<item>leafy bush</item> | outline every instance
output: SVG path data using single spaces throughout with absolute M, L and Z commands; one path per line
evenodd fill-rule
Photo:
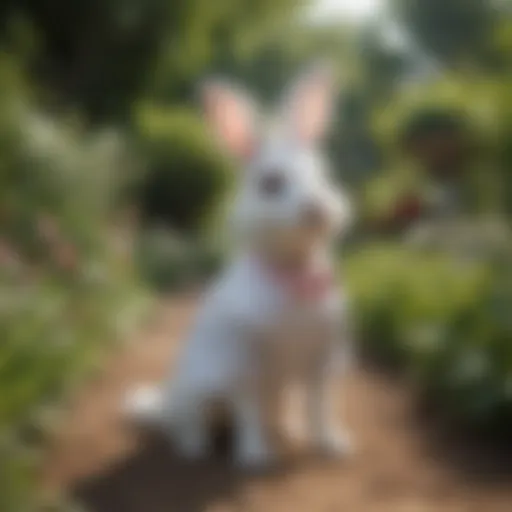
M 0 146 L 2 150 L 0 165 L 0 322 L 2 330 L 0 353 L 0 510 L 8 512 L 36 509 L 31 506 L 34 464 L 33 449 L 47 432 L 48 412 L 71 388 L 97 360 L 107 341 L 132 328 L 141 304 L 130 260 L 129 247 L 113 227 L 113 215 L 117 208 L 116 199 L 129 169 L 118 139 L 110 134 L 90 136 L 67 124 L 48 117 L 35 110 L 20 92 L 22 88 L 12 86 L 0 99 Z M 1 60 L 0 75 L 16 77 L 16 73 Z
M 365 227 L 368 231 L 384 233 L 400 232 L 419 218 L 431 202 L 425 180 L 411 169 L 405 168 L 391 171 L 385 171 L 367 181 L 362 189 L 359 212 Z
M 173 290 L 193 284 L 208 278 L 220 268 L 224 255 L 222 250 L 211 243 L 186 240 L 164 228 L 155 228 L 144 232 L 138 240 L 137 261 L 141 275 L 151 285 L 156 289 L 163 292 Z
M 420 81 L 400 91 L 390 103 L 373 113 L 373 126 L 376 137 L 380 140 L 392 162 L 389 168 L 401 167 L 400 158 L 404 145 L 410 149 L 416 165 L 429 174 L 437 167 L 445 175 L 456 177 L 464 196 L 465 209 L 473 211 L 508 211 L 510 203 L 510 156 L 509 152 L 511 107 L 510 92 L 510 77 L 506 75 L 486 75 L 475 73 L 453 72 L 425 82 Z M 434 172 L 438 178 L 440 173 Z
M 193 113 L 186 111 L 154 109 L 146 108 L 140 112 L 138 124 L 138 137 L 140 141 L 142 153 L 147 157 L 148 168 L 142 184 L 141 199 L 143 213 L 148 221 L 164 222 L 177 231 L 196 231 L 209 221 L 226 188 L 229 173 L 227 165 L 210 140 L 200 120 Z
M 512 271 L 506 258 L 499 259 L 466 258 L 437 250 L 428 252 L 402 247 L 375 245 L 353 254 L 347 264 L 347 275 L 359 320 L 360 335 L 368 352 L 373 356 L 404 370 L 413 378 L 425 396 L 432 400 L 449 416 L 470 426 L 503 430 L 512 425 L 512 324 L 509 313 L 512 306 Z

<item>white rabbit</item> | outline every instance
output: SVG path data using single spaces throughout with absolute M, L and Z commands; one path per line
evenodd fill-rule
M 351 218 L 350 202 L 331 183 L 324 163 L 315 149 L 327 126 L 334 85 L 329 69 L 317 64 L 297 80 L 285 97 L 274 132 L 262 136 L 251 101 L 232 87 L 219 82 L 207 84 L 202 93 L 207 120 L 220 141 L 243 168 L 231 215 L 238 250 L 233 260 L 207 293 L 186 343 L 176 371 L 161 387 L 146 392 L 141 389 L 129 399 L 129 410 L 140 417 L 153 418 L 169 432 L 184 455 L 195 457 L 207 455 L 209 447 L 207 410 L 210 405 L 219 401 L 230 408 L 234 419 L 236 461 L 245 466 L 266 466 L 275 458 L 268 440 L 268 420 L 279 416 L 281 395 L 293 384 L 299 383 L 305 393 L 305 425 L 313 447 L 330 453 L 345 454 L 350 446 L 347 437 L 334 423 L 328 388 L 337 359 L 336 352 L 344 347 L 342 336 L 345 303 L 331 275 L 330 246 L 334 236 L 347 229 Z

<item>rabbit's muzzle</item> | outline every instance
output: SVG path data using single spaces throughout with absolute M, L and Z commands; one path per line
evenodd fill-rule
M 330 223 L 330 218 L 329 213 L 325 207 L 318 202 L 308 202 L 301 208 L 300 217 L 301 225 L 305 227 L 306 229 L 315 231 L 318 230 L 322 230 L 328 227 Z

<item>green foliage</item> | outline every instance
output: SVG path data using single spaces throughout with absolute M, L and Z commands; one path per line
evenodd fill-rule
M 143 213 L 148 221 L 166 222 L 170 226 L 179 231 L 196 231 L 212 219 L 229 182 L 230 170 L 226 162 L 210 139 L 200 119 L 188 111 L 154 109 L 143 109 L 139 118 L 139 136 L 141 150 L 147 157 L 147 171 L 139 191 Z
M 54 98 L 77 107 L 93 122 L 126 121 L 131 110 L 131 104 L 148 91 L 160 99 L 174 103 L 190 100 L 193 84 L 210 65 L 218 63 L 225 55 L 250 49 L 260 41 L 261 37 L 283 20 L 298 3 L 296 0 L 239 0 L 235 2 L 199 0 L 86 0 L 41 2 L 37 0 L 15 0 L 4 2 L 0 10 L 0 23 L 10 28 L 21 19 L 29 26 L 37 44 L 31 53 L 33 75 L 38 82 L 48 86 Z M 0 42 L 11 45 L 19 44 L 17 35 L 11 36 L 13 30 L 4 30 Z M 28 37 L 23 33 L 23 46 Z
M 405 370 L 415 381 L 428 398 L 433 398 L 440 409 L 453 419 L 472 427 L 505 431 L 512 418 L 511 378 L 512 374 L 512 326 L 508 312 L 512 306 L 512 274 L 506 260 L 510 257 L 510 248 L 501 247 L 492 257 L 471 259 L 467 253 L 452 255 L 440 250 L 427 252 L 387 245 L 371 245 L 351 257 L 346 268 L 348 284 L 359 319 L 360 336 L 369 354 Z
M 58 399 L 63 397 L 95 362 L 108 342 L 134 326 L 141 302 L 125 240 L 113 225 L 113 215 L 119 206 L 117 201 L 130 169 L 116 138 L 109 134 L 88 136 L 68 123 L 60 122 L 37 111 L 23 93 L 23 80 L 8 61 L 2 60 L 0 66 L 2 76 L 11 78 L 9 87 L 3 82 L 6 94 L 0 98 L 0 145 L 2 152 L 0 168 L 0 320 L 2 341 L 0 350 L 0 509 L 7 512 L 29 510 L 34 465 L 33 448 L 45 437 L 45 415 Z
M 185 240 L 167 230 L 154 228 L 144 232 L 138 240 L 137 255 L 137 264 L 142 277 L 156 290 L 162 292 L 174 291 L 178 289 L 201 283 L 219 270 L 224 258 L 223 251 L 212 243 L 194 240 Z
M 367 218 L 387 218 L 389 213 L 410 217 L 416 196 L 430 201 L 432 183 L 425 174 L 433 153 L 445 153 L 438 143 L 454 113 L 458 124 L 449 134 L 470 134 L 471 148 L 458 184 L 471 192 L 465 209 L 512 214 L 512 100 L 510 77 L 512 29 L 511 18 L 484 0 L 396 0 L 397 12 L 419 51 L 387 47 L 376 23 L 354 38 L 355 53 L 346 55 L 347 29 L 292 25 L 297 0 L 79 0 L 75 1 L 7 0 L 0 5 L 1 43 L 6 50 L 0 57 L 0 249 L 0 390 L 0 510 L 19 512 L 34 509 L 29 501 L 34 466 L 34 437 L 44 436 L 48 408 L 96 361 L 104 342 L 126 327 L 136 305 L 129 241 L 111 222 L 127 197 L 140 199 L 145 220 L 168 223 L 179 235 L 162 230 L 143 231 L 136 245 L 137 264 L 144 278 L 164 290 L 204 277 L 217 268 L 223 255 L 194 235 L 213 224 L 231 173 L 228 165 L 218 153 L 198 117 L 183 106 L 192 104 L 195 83 L 207 73 L 220 71 L 239 78 L 269 102 L 304 61 L 319 54 L 334 56 L 345 84 L 328 147 L 341 178 L 361 187 L 369 173 L 384 168 L 362 191 Z M 427 242 L 430 252 L 373 245 L 355 254 L 348 263 L 348 277 L 361 321 L 362 334 L 369 350 L 406 369 L 440 405 L 468 423 L 511 424 L 512 369 L 510 312 L 512 283 L 507 258 L 499 261 L 481 251 L 490 244 L 472 232 L 462 258 L 443 241 Z M 83 119 L 101 124 L 113 122 L 132 131 L 133 151 L 126 155 L 120 134 L 84 132 L 75 119 L 50 116 L 33 107 L 35 97 L 51 112 L 71 105 Z M 448 67 L 422 81 L 401 82 L 421 51 L 433 56 Z M 429 141 L 407 154 L 402 153 L 403 134 L 408 141 Z M 144 160 L 147 171 L 141 178 L 132 162 Z M 31 88 L 22 78 L 18 68 L 30 70 Z
M 371 239 L 374 227 L 387 246 L 374 241 L 350 256 L 347 272 L 364 344 L 369 353 L 405 371 L 417 384 L 419 389 L 447 415 L 467 426 L 506 433 L 512 424 L 512 329 L 508 314 L 512 305 L 510 230 L 511 197 L 510 151 L 512 108 L 510 89 L 511 19 L 498 4 L 484 1 L 395 0 L 394 5 L 407 35 L 416 46 L 410 54 L 420 60 L 409 80 L 392 83 L 372 61 L 372 54 L 361 52 L 359 65 L 365 86 L 378 92 L 366 95 L 362 117 L 372 128 L 374 137 L 382 149 L 381 172 L 363 185 L 361 194 L 365 233 Z M 435 58 L 436 66 L 421 67 L 422 53 Z M 385 83 L 383 97 L 379 96 L 379 79 Z
M 484 63 L 488 57 L 487 46 L 489 39 L 489 33 L 496 18 L 497 9 L 487 0 L 395 0 L 394 4 L 399 15 L 414 38 L 422 48 L 431 53 L 448 65 L 456 65 L 466 61 Z
M 393 219 L 402 201 L 407 198 L 418 198 L 423 201 L 428 192 L 424 177 L 408 167 L 385 170 L 367 180 L 360 195 L 359 215 L 362 221 L 368 229 L 376 228 L 384 230 Z
M 512 109 L 509 80 L 508 76 L 459 73 L 447 73 L 426 83 L 417 83 L 406 88 L 385 107 L 373 110 L 373 126 L 375 135 L 385 149 L 389 160 L 387 167 L 393 172 L 404 166 L 404 156 L 410 157 L 410 162 L 421 171 L 434 175 L 439 173 L 455 177 L 466 202 L 466 211 L 500 212 L 505 213 L 510 210 L 511 184 L 509 169 L 510 121 Z M 403 151 L 405 146 L 408 150 L 407 154 Z

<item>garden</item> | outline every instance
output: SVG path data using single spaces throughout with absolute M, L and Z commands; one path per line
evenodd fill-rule
M 305 8 L 292 0 L 233 2 L 134 0 L 51 2 L 13 0 L 0 7 L 0 476 L 0 510 L 7 512 L 43 511 L 37 473 L 49 439 L 61 421 L 62 408 L 114 350 L 141 328 L 162 297 L 200 286 L 219 269 L 230 253 L 222 234 L 222 219 L 236 171 L 211 140 L 196 105 L 196 85 L 208 74 L 221 72 L 241 80 L 269 104 L 291 74 L 314 55 L 328 54 L 342 78 L 341 96 L 327 148 L 337 179 L 355 197 L 359 217 L 351 237 L 339 247 L 339 274 L 350 295 L 361 356 L 406 378 L 419 402 L 425 401 L 460 430 L 508 443 L 512 432 L 512 84 L 512 20 L 509 2 L 435 0 L 382 2 L 387 16 L 360 24 L 298 22 Z

